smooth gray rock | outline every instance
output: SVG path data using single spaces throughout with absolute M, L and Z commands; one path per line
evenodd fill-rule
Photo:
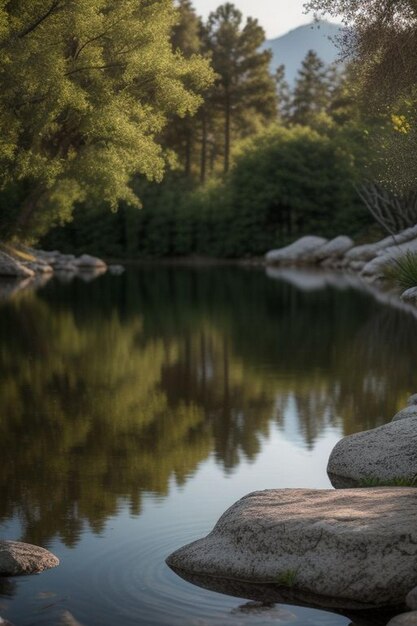
M 383 240 L 379 242 L 372 244 L 364 244 L 353 248 L 346 253 L 346 257 L 350 262 L 355 261 L 368 262 L 372 259 L 376 257 L 378 251 L 392 245 L 393 241 L 392 237 L 388 237 Z
M 314 253 L 327 242 L 327 239 L 315 236 L 305 236 L 286 247 L 268 252 L 265 258 L 267 264 L 278 265 L 288 265 L 292 264 L 312 262 L 314 258 Z
M 406 599 L 406 603 L 409 608 L 413 610 L 417 610 L 417 587 L 416 587 L 410 591 L 407 595 Z
M 86 268 L 87 269 L 99 269 L 103 268 L 103 269 L 107 267 L 106 263 L 102 260 L 96 257 L 87 254 L 83 254 L 82 256 L 72 262 L 80 269 Z
M 25 278 L 33 277 L 34 273 L 32 269 L 27 268 L 22 264 L 16 260 L 10 255 L 5 252 L 0 250 L 0 276 L 12 277 Z
M 4 619 L 0 616 L 0 626 L 13 626 L 10 622 Z
M 403 301 L 408 302 L 415 302 L 417 299 L 417 287 L 413 287 L 409 289 L 402 293 L 401 298 Z
M 413 405 L 417 405 L 417 394 L 413 394 L 413 395 L 409 397 L 408 401 L 408 405 L 410 406 Z
M 417 238 L 399 245 L 391 246 L 385 249 L 382 254 L 380 251 L 377 256 L 366 264 L 361 272 L 365 276 L 383 276 L 385 271 L 389 266 L 394 265 L 396 261 L 408 253 L 413 253 L 417 252 Z
M 365 265 L 365 262 L 361 261 L 351 261 L 349 264 L 349 268 L 356 272 L 361 272 Z
M 318 262 L 331 259 L 334 260 L 343 257 L 347 251 L 353 248 L 354 244 L 353 240 L 349 237 L 345 236 L 339 236 L 329 241 L 319 248 L 314 254 L 314 260 Z
M 180 573 L 240 581 L 289 587 L 302 595 L 337 599 L 340 606 L 383 606 L 396 605 L 417 582 L 417 491 L 411 488 L 378 488 L 380 489 L 322 490 L 284 489 L 252 493 L 234 504 L 220 519 L 211 533 L 205 538 L 194 542 L 173 553 L 167 560 L 168 565 Z
M 29 268 L 31 270 L 36 274 L 52 274 L 54 271 L 53 267 L 45 262 L 35 261 L 33 262 L 32 261 L 24 263 L 25 267 Z
M 393 417 L 392 422 L 404 419 L 413 418 L 417 417 L 417 405 L 412 405 L 405 408 L 400 411 Z M 417 422 L 416 424 L 416 429 L 417 427 Z
M 417 225 L 416 225 L 398 233 L 395 237 L 389 236 L 377 242 L 354 247 L 346 253 L 346 257 L 350 260 L 355 261 L 369 261 L 378 255 L 385 252 L 388 248 L 406 243 L 417 237 Z
M 402 614 L 395 617 L 388 622 L 387 626 L 417 626 L 417 611 L 412 611 L 407 613 Z
M 401 419 L 377 428 L 348 436 L 339 441 L 331 453 L 327 469 L 334 485 L 340 486 L 334 481 L 334 477 L 346 479 L 362 484 L 369 480 L 382 481 L 413 481 L 417 475 L 417 423 L 415 419 Z
M 27 574 L 38 573 L 46 569 L 52 568 L 59 565 L 59 559 L 46 549 L 29 544 L 19 542 L 7 541 L 0 541 L 0 576 L 14 576 Z

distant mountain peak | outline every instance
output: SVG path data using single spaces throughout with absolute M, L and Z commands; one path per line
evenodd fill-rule
M 271 49 L 273 53 L 273 58 L 271 64 L 273 72 L 279 65 L 285 65 L 286 71 L 286 79 L 291 86 L 293 85 L 302 62 L 309 50 L 314 50 L 325 64 L 330 64 L 336 61 L 339 53 L 334 40 L 341 32 L 341 26 L 326 20 L 318 20 L 298 27 L 281 36 L 271 40 L 265 41 L 264 48 Z

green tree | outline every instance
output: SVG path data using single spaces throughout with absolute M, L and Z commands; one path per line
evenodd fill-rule
M 242 136 L 251 128 L 251 121 L 257 118 L 265 123 L 276 117 L 277 107 L 275 82 L 269 71 L 271 51 L 260 49 L 265 40 L 265 33 L 256 20 L 248 18 L 244 26 L 241 12 L 232 4 L 226 3 L 210 14 L 207 25 L 207 39 L 214 69 L 218 77 L 210 95 L 210 101 L 213 107 L 221 112 L 223 120 L 223 160 L 225 173 L 229 170 L 232 139 L 233 135 Z
M 357 61 L 356 70 L 361 76 L 366 89 L 367 98 L 378 99 L 383 106 L 387 100 L 396 100 L 399 94 L 412 95 L 415 90 L 417 71 L 417 4 L 415 0 L 368 0 L 364 2 L 360 0 L 308 0 L 305 8 L 343 18 L 348 28 L 339 41 L 343 53 L 349 58 Z
M 188 116 L 182 119 L 172 118 L 164 135 L 164 144 L 173 149 L 177 156 L 180 168 L 187 177 L 191 176 L 195 168 L 193 167 L 196 157 L 199 128 L 201 121 L 201 116 L 200 112 L 192 118 Z M 178 12 L 178 21 L 172 32 L 172 47 L 187 59 L 191 59 L 202 52 L 201 29 L 200 20 L 195 11 L 190 0 L 178 0 L 177 6 Z
M 303 61 L 302 66 L 298 73 L 292 100 L 291 113 L 291 121 L 296 124 L 307 125 L 313 124 L 317 115 L 325 111 L 329 102 L 329 85 L 327 77 L 327 70 L 323 62 L 313 50 L 310 50 Z
M 357 96 L 361 103 L 364 117 L 369 117 L 369 111 L 379 112 L 386 120 L 381 119 L 380 128 L 374 126 L 369 133 L 378 166 L 374 170 L 375 179 L 397 193 L 403 195 L 417 190 L 416 156 L 417 152 L 417 50 L 417 4 L 415 0 L 369 0 L 365 3 L 358 0 L 308 0 L 306 8 L 342 18 L 348 28 L 339 40 L 342 56 L 350 60 L 359 86 Z
M 62 0 L 37 0 L 14 3 L 0 3 L 0 71 L 2 79 L 0 98 L 0 183 L 7 194 L 18 184 L 22 200 L 9 222 L 9 236 L 16 234 L 23 238 L 42 230 L 53 222 L 69 219 L 75 203 L 99 203 L 115 207 L 120 200 L 136 206 L 139 202 L 130 185 L 131 177 L 136 173 L 151 179 L 161 179 L 168 156 L 158 140 L 170 116 L 194 114 L 202 101 L 199 93 L 212 82 L 213 75 L 208 62 L 195 55 L 187 58 L 172 49 L 171 32 L 178 18 L 172 0 L 124 0 L 118 3 L 107 0 L 73 3 Z
M 276 69 L 275 76 L 276 83 L 277 89 L 277 101 L 279 117 L 280 121 L 284 123 L 290 119 L 291 95 L 290 88 L 285 76 L 285 65 L 281 65 Z

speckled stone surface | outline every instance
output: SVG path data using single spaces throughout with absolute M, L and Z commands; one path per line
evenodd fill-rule
M 59 565 L 59 559 L 47 550 L 40 547 L 25 543 L 9 541 L 0 541 L 0 576 L 12 576 L 36 573 Z
M 337 599 L 339 607 L 361 603 L 374 606 L 397 605 L 417 583 L 417 490 L 410 488 L 379 488 L 375 489 L 331 490 L 271 490 L 250 494 L 233 505 L 222 517 L 208 536 L 176 551 L 167 560 L 168 565 L 180 572 L 211 577 L 289 587 L 300 595 L 309 594 Z
M 331 476 L 340 477 L 360 482 L 371 479 L 380 480 L 395 480 L 399 479 L 412 481 L 417 476 L 417 421 L 413 419 L 401 419 L 371 430 L 351 435 L 338 442 L 330 456 L 328 466 L 328 472 Z

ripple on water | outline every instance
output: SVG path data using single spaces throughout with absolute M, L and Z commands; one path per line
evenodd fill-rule
M 157 532 L 147 533 L 136 539 L 129 538 L 83 562 L 83 570 L 90 572 L 87 595 L 82 577 L 78 583 L 78 588 L 73 591 L 78 600 L 72 605 L 74 613 L 84 626 L 117 624 L 121 626 L 226 626 L 261 626 L 265 624 L 290 624 L 294 626 L 344 626 L 350 623 L 347 618 L 326 612 L 281 605 L 266 606 L 202 589 L 184 581 L 171 571 L 165 563 L 165 558 L 175 549 L 201 535 L 201 526 L 195 522 L 188 525 L 158 524 Z

